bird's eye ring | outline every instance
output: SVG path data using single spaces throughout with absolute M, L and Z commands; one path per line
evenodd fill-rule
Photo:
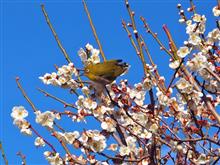
M 88 73 L 89 71 L 89 69 L 87 69 L 84 71 Z

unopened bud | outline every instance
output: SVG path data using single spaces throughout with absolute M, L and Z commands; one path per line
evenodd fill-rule
M 190 12 L 192 11 L 192 8 L 187 8 L 187 11 Z
M 136 34 L 139 32 L 136 30 L 134 30 L 133 33 Z
M 133 10 L 131 14 L 134 16 L 135 14 L 135 12 Z
M 177 8 L 181 9 L 179 8 L 181 8 L 181 4 L 177 4 Z
M 126 4 L 126 7 L 129 7 L 129 2 L 127 0 L 125 4 Z
M 21 78 L 18 77 L 16 77 L 16 81 L 17 81 Z

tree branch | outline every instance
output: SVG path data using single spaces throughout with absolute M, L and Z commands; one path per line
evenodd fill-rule
M 89 20 L 90 25 L 92 29 L 93 34 L 99 47 L 100 52 L 102 57 L 105 62 L 106 60 L 106 58 L 103 51 L 101 44 L 97 35 L 96 30 L 93 24 L 93 22 L 87 7 L 85 0 L 82 0 L 84 8 L 86 12 L 87 16 Z
M 58 37 L 58 36 L 55 31 L 51 23 L 47 13 L 45 9 L 44 5 L 41 5 L 41 8 L 44 15 L 47 23 L 56 41 L 63 54 L 65 58 L 68 63 L 71 63 L 71 61 L 66 51 L 62 45 Z

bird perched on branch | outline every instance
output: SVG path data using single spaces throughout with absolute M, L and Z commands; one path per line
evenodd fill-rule
M 129 66 L 129 65 L 121 60 L 109 60 L 102 63 L 92 64 L 87 65 L 84 69 L 84 75 L 86 76 L 92 81 L 96 83 L 104 85 L 104 86 L 111 83 L 119 76 L 123 74 L 128 70 Z

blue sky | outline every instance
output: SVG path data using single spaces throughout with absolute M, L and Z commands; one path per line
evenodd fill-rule
M 12 124 L 12 120 L 10 116 L 11 110 L 14 105 L 24 105 L 29 112 L 28 119 L 38 131 L 56 145 L 58 142 L 49 136 L 46 130 L 35 123 L 32 109 L 25 100 L 16 86 L 14 77 L 19 76 L 22 84 L 30 97 L 40 111 L 50 110 L 53 108 L 63 111 L 63 106 L 39 93 L 35 88 L 39 87 L 70 102 L 74 102 L 74 98 L 70 95 L 67 90 L 62 90 L 58 88 L 45 85 L 37 78 L 45 73 L 54 71 L 54 64 L 61 66 L 67 64 L 53 37 L 46 23 L 43 15 L 41 11 L 40 4 L 44 4 L 53 25 L 63 45 L 66 49 L 71 59 L 77 67 L 83 67 L 76 53 L 80 47 L 84 47 L 88 42 L 98 48 L 93 36 L 85 13 L 81 1 L 77 0 L 70 1 L 66 0 L 62 1 L 51 0 L 43 1 L 36 1 L 20 0 L 16 1 L 10 0 L 1 2 L 1 32 L 0 36 L 1 46 L 1 98 L 0 121 L 1 125 L 0 130 L 0 140 L 2 140 L 4 148 L 10 164 L 20 164 L 20 158 L 16 156 L 16 151 L 22 151 L 27 157 L 27 164 L 45 164 L 46 162 L 43 156 L 43 151 L 50 148 L 36 148 L 34 145 L 34 137 L 30 137 L 20 134 L 18 129 Z M 108 1 L 100 0 L 91 0 L 87 3 L 89 8 L 107 59 L 122 59 L 131 65 L 129 72 L 124 78 L 128 78 L 129 82 L 133 84 L 141 81 L 143 74 L 140 61 L 137 57 L 121 24 L 121 19 L 130 20 L 123 1 L 119 0 Z M 136 15 L 138 27 L 143 33 L 147 44 L 155 62 L 158 66 L 160 73 L 166 77 L 173 73 L 168 67 L 169 58 L 165 53 L 160 51 L 158 46 L 154 41 L 150 35 L 145 34 L 139 16 L 144 16 L 150 25 L 153 31 L 157 32 L 162 41 L 167 44 L 167 40 L 162 28 L 162 24 L 167 24 L 179 48 L 187 38 L 184 26 L 178 23 L 178 12 L 175 5 L 181 1 L 175 0 L 170 0 L 166 1 L 160 0 L 131 0 L 130 4 Z M 195 1 L 197 8 L 197 12 L 207 15 L 207 29 L 215 27 L 215 20 L 212 14 L 212 7 L 216 5 L 216 1 L 205 0 L 202 2 Z M 82 127 L 67 120 L 66 127 L 69 131 Z M 97 125 L 89 123 L 83 127 L 93 128 L 100 127 Z M 183 6 L 188 7 L 188 0 L 183 0 Z M 1 163 L 4 163 L 1 157 Z

